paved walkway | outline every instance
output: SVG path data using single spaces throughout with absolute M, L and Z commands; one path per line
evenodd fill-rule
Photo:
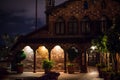
M 88 69 L 88 73 L 81 73 L 77 72 L 73 74 L 71 74 L 60 72 L 60 76 L 59 76 L 58 80 L 104 80 L 102 78 L 98 78 L 98 73 L 96 69 L 90 68 Z M 12 74 L 8 76 L 6 76 L 8 77 L 2 80 L 36 80 L 34 79 L 33 78 L 39 77 L 45 74 L 43 73 L 45 72 L 39 72 L 35 73 L 31 72 L 25 72 L 21 74 Z

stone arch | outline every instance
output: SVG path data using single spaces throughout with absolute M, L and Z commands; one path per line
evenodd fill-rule
M 29 46 L 25 46 L 23 49 L 23 50 L 26 55 L 26 59 L 24 60 L 23 61 L 24 67 L 24 71 L 32 71 L 33 67 L 33 62 L 34 58 L 33 60 L 34 56 L 34 52 L 33 49 Z
M 80 53 L 78 48 L 76 47 L 78 46 L 73 45 L 75 46 L 71 45 L 73 46 L 69 46 L 68 48 L 69 49 L 67 50 L 72 49 L 73 52 L 74 50 L 73 54 L 76 53 L 77 53 L 78 56 L 73 60 L 75 72 L 79 72 L 78 71 L 80 68 L 79 64 L 80 66 L 79 61 L 80 63 L 79 58 L 79 54 L 80 56 L 79 52 Z M 68 58 L 68 50 L 67 52 L 67 64 L 71 63 L 70 62 Z
M 50 53 L 51 59 L 53 62 L 54 60 L 54 65 L 53 70 L 62 71 L 64 70 L 64 52 L 63 48 L 60 47 L 62 46 L 57 45 L 55 46 L 54 46 Z
M 42 62 L 44 59 L 48 59 L 49 58 L 49 54 L 48 49 L 44 46 L 39 46 L 36 51 L 36 71 L 43 71 L 42 66 Z

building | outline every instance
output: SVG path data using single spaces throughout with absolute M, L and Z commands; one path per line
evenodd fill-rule
M 81 67 L 81 72 L 86 72 L 87 70 L 87 65 L 88 67 L 90 62 L 94 63 L 96 60 L 96 56 L 87 55 L 90 53 L 91 41 L 93 39 L 107 31 L 112 25 L 114 21 L 112 20 L 119 15 L 120 15 L 120 3 L 117 2 L 113 0 L 68 0 L 63 3 L 59 5 L 55 6 L 55 0 L 45 0 L 46 2 L 46 12 L 45 10 L 46 18 L 46 24 L 43 28 L 36 30 L 33 32 L 27 35 L 20 38 L 13 48 L 14 51 L 19 50 L 25 50 L 26 46 L 30 49 L 31 48 L 32 48 L 31 52 L 27 52 L 29 53 L 36 54 L 36 69 L 37 71 L 41 71 L 41 63 L 42 59 L 47 58 L 51 58 L 49 59 L 56 61 L 54 69 L 56 70 L 63 71 L 65 71 L 66 73 L 68 60 L 67 57 L 67 50 L 72 47 L 73 47 L 78 51 L 79 55 L 77 58 L 76 63 L 76 71 L 79 71 L 79 67 Z M 32 58 L 31 62 L 26 60 L 28 62 L 25 62 L 26 68 L 30 70 L 33 66 L 32 61 L 33 63 L 33 58 Z M 91 59 L 95 57 L 95 59 L 93 60 Z M 31 65 L 31 68 L 27 68 L 30 67 Z M 34 57 L 32 56 L 31 56 L 30 57 Z

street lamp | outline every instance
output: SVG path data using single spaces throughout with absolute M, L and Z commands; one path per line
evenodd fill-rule
M 37 0 L 35 0 L 35 30 L 37 30 Z M 36 73 L 36 51 L 34 54 L 34 68 L 33 72 Z

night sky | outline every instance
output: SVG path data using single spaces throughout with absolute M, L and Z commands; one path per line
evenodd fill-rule
M 19 34 L 23 34 L 23 35 L 28 33 L 34 30 L 35 30 L 35 0 L 0 0 L 0 35 L 6 33 L 14 35 Z M 38 28 L 43 27 L 41 26 L 45 25 L 45 13 L 44 15 L 45 8 L 45 0 L 37 0 L 38 2 Z M 56 1 L 56 5 L 60 5 L 59 4 L 64 2 L 65 1 L 67 0 L 54 0 Z M 120 2 L 119 0 L 115 0 L 118 1 Z
M 19 34 L 23 34 L 23 35 L 28 33 L 34 30 L 35 30 L 35 0 L 0 0 L 0 35 L 1 35 L 5 33 L 11 34 L 14 35 Z M 38 16 L 38 28 L 43 27 L 41 26 L 45 25 L 45 13 L 44 15 L 45 7 L 45 0 L 38 0 L 38 11 L 37 9 L 38 13 L 37 12 Z M 63 2 L 67 0 L 56 0 L 56 5 L 58 5 Z

